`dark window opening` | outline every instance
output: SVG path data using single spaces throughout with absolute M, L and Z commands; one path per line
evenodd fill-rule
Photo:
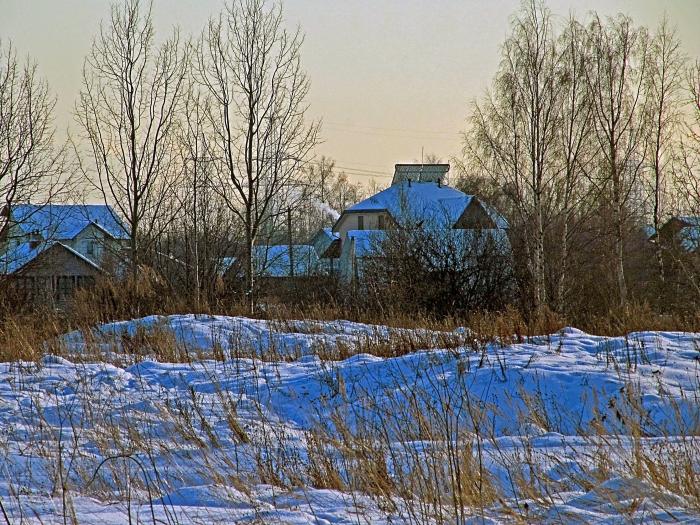
M 358 230 L 364 230 L 364 216 L 360 215 L 358 217 Z
M 97 242 L 95 241 L 88 241 L 87 246 L 87 255 L 89 256 L 93 256 L 97 255 Z

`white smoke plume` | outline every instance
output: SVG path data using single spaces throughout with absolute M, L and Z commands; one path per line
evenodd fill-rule
M 325 213 L 335 221 L 340 217 L 340 213 L 334 209 L 328 204 L 320 201 L 314 201 L 314 205 L 321 211 Z

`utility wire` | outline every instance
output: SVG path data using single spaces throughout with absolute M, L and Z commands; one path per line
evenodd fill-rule
M 345 128 L 359 130 L 370 130 L 380 132 L 394 132 L 417 133 L 424 135 L 432 135 L 459 136 L 462 134 L 446 131 L 427 130 L 420 128 L 402 128 L 384 127 L 365 125 L 345 124 L 337 122 L 328 121 L 324 121 L 323 125 L 328 125 L 331 127 Z

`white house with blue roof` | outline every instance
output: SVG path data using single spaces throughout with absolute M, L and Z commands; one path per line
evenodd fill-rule
M 60 303 L 77 287 L 86 286 L 93 282 L 98 275 L 105 273 L 108 265 L 114 268 L 124 249 L 128 246 L 129 236 L 125 227 L 111 208 L 105 205 L 20 204 L 6 207 L 2 212 L 5 224 L 0 233 L 0 274 L 11 276 L 16 283 L 34 295 L 41 294 Z
M 444 237 L 451 240 L 459 236 L 459 242 L 472 242 L 476 230 L 495 240 L 506 249 L 510 249 L 507 234 L 508 224 L 505 218 L 490 206 L 475 196 L 466 194 L 445 184 L 445 178 L 449 169 L 449 164 L 397 164 L 391 186 L 384 190 L 346 209 L 329 232 L 324 236 L 317 234 L 317 239 L 324 239 L 328 246 L 335 244 L 335 253 L 339 255 L 337 265 L 339 275 L 345 280 L 352 280 L 361 277 L 363 262 L 366 258 L 375 256 L 376 247 L 392 228 L 433 228 L 450 233 Z

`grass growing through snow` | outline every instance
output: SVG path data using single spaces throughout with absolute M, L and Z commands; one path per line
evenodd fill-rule
M 578 404 L 600 407 L 589 420 L 578 420 L 572 407 L 550 400 L 542 389 L 514 388 L 511 406 L 494 406 L 474 388 L 476 374 L 488 369 L 494 382 L 509 382 L 508 344 L 530 336 L 515 317 L 484 318 L 469 332 L 395 329 L 365 334 L 352 345 L 319 346 L 318 397 L 310 402 L 312 425 L 300 429 L 280 421 L 265 402 L 280 382 L 276 368 L 303 356 L 271 346 L 261 350 L 234 338 L 227 353 L 220 344 L 198 354 L 182 344 L 163 323 L 129 334 L 119 333 L 107 342 L 86 336 L 86 354 L 78 360 L 58 344 L 23 334 L 15 357 L 34 362 L 13 364 L 10 391 L 29 400 L 21 412 L 23 424 L 5 430 L 0 441 L 3 463 L 17 472 L 3 474 L 10 489 L 2 505 L 30 515 L 34 507 L 26 494 L 28 487 L 44 491 L 60 503 L 55 514 L 68 523 L 77 523 L 74 498 L 85 495 L 121 505 L 130 520 L 145 505 L 148 522 L 156 519 L 153 502 L 181 487 L 204 485 L 235 488 L 231 498 L 255 507 L 254 487 L 265 483 L 285 492 L 315 488 L 343 491 L 352 500 L 364 494 L 376 505 L 371 511 L 358 504 L 358 522 L 372 522 L 378 514 L 409 523 L 453 523 L 486 516 L 521 522 L 575 519 L 559 507 L 574 492 L 584 493 L 590 504 L 636 520 L 642 508 L 651 514 L 683 508 L 700 512 L 700 421 L 687 406 L 700 406 L 698 390 L 687 392 L 683 407 L 660 386 L 657 393 L 671 408 L 664 426 L 651 423 L 633 374 L 639 365 L 649 363 L 649 349 L 630 341 L 621 347 L 601 345 L 598 360 L 622 380 L 618 392 L 590 391 Z M 422 349 L 451 349 L 428 355 L 385 377 L 381 400 L 365 381 L 375 373 L 368 364 L 352 380 L 341 373 L 338 361 L 361 353 L 384 357 L 411 356 Z M 53 359 L 37 357 L 48 352 L 70 357 L 75 374 L 42 390 L 37 378 L 55 373 Z M 94 361 L 129 366 L 135 382 L 130 396 L 119 384 L 102 379 L 111 369 Z M 270 332 L 319 334 L 325 329 L 319 323 L 282 320 L 270 325 Z M 149 375 L 152 359 L 179 364 L 165 383 L 154 385 Z M 158 520 L 175 523 L 185 520 L 165 498 Z M 505 433 L 496 422 L 505 412 L 518 428 Z M 546 434 L 560 445 L 551 453 L 536 443 Z M 19 336 L 11 325 L 4 337 Z M 487 353 L 487 344 L 501 350 Z M 18 457 L 35 458 L 20 463 Z

